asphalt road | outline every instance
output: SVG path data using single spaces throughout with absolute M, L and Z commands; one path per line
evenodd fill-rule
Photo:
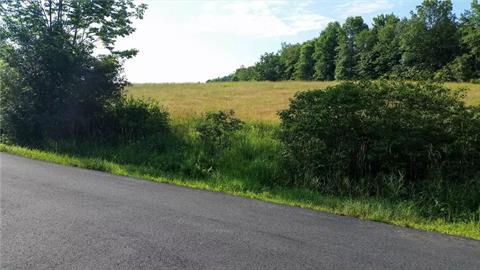
M 116 176 L 99 172 L 55 165 L 0 153 L 1 167 L 0 195 L 1 219 L 0 260 L 2 269 L 288 269 L 480 269 L 480 242 L 434 233 L 421 231 L 291 207 L 283 206 L 216 193 Z

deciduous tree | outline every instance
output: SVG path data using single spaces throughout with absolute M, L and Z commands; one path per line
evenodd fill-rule
M 357 36 L 363 31 L 368 29 L 368 26 L 364 22 L 362 17 L 359 16 L 355 17 L 349 17 L 343 25 L 339 40 L 339 45 L 337 49 L 335 77 L 338 80 L 343 80 L 352 79 L 356 77 L 355 69 L 356 63 L 355 55 L 357 54 L 358 50 L 357 46 L 356 41 Z
M 459 49 L 459 41 L 456 21 L 456 17 L 452 12 L 452 4 L 450 0 L 424 0 L 423 3 L 416 8 L 416 12 L 412 12 L 412 16 L 406 25 L 401 37 L 402 61 L 407 68 L 411 68 L 434 72 L 453 60 Z
M 315 44 L 315 50 L 313 56 L 315 62 L 314 73 L 314 79 L 319 80 L 334 80 L 335 76 L 335 64 L 336 48 L 338 45 L 338 40 L 341 29 L 341 25 L 337 22 L 333 22 L 328 24 L 326 28 L 321 33 Z
M 2 84 L 1 94 L 2 134 L 23 143 L 46 138 L 70 136 L 93 132 L 98 128 L 95 121 L 110 103 L 117 102 L 122 99 L 121 91 L 126 82 L 122 74 L 122 60 L 135 55 L 135 50 L 114 51 L 115 40 L 133 33 L 132 19 L 137 18 L 141 19 L 146 8 L 143 4 L 135 5 L 132 0 L 35 0 L 28 1 L 16 0 L 0 0 L 0 58 L 12 72 L 3 73 L 1 78 Z M 102 56 L 94 56 L 94 50 L 100 44 L 107 51 Z M 16 85 L 9 84 L 9 76 L 13 74 L 20 80 Z
M 314 42 L 312 41 L 308 41 L 310 42 L 305 42 L 301 47 L 299 59 L 298 63 L 296 64 L 295 71 L 295 78 L 299 80 L 311 80 L 314 72 L 314 62 L 313 58 L 314 48 Z

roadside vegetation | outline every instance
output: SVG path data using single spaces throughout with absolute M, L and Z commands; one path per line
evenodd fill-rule
M 141 18 L 146 7 L 126 1 L 101 1 L 101 12 L 89 2 L 47 1 L 48 5 L 40 5 L 36 2 L 1 1 L 0 85 L 1 151 L 47 161 L 162 182 L 188 186 L 372 220 L 480 239 L 480 108 L 471 97 L 478 97 L 478 86 L 468 83 L 470 90 L 452 89 L 444 84 L 429 82 L 409 82 L 392 80 L 327 82 L 289 82 L 273 83 L 261 82 L 194 84 L 203 90 L 190 89 L 191 85 L 136 85 L 123 92 L 127 83 L 121 72 L 122 61 L 134 55 L 135 51 L 129 50 L 120 52 L 112 50 L 115 39 L 133 32 L 130 18 Z M 101 40 L 108 51 L 106 55 L 94 56 L 93 51 L 96 40 Z M 81 38 L 77 37 L 78 31 L 88 33 Z M 266 93 L 254 87 L 267 87 Z M 426 8 L 430 4 L 439 1 L 425 1 Z M 176 87 L 188 87 L 182 91 Z

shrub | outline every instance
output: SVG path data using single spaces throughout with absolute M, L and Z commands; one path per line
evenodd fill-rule
M 101 132 L 104 137 L 130 142 L 136 140 L 148 138 L 153 143 L 157 139 L 161 139 L 169 130 L 169 113 L 155 101 L 138 99 L 129 97 L 120 103 L 113 106 L 104 122 Z
M 195 129 L 198 134 L 198 138 L 200 142 L 200 147 L 196 149 L 196 153 L 190 158 L 187 173 L 193 176 L 203 176 L 212 173 L 216 163 L 223 152 L 231 143 L 233 133 L 241 128 L 243 124 L 242 121 L 234 116 L 234 111 L 232 110 L 228 112 L 222 111 L 206 113 L 202 119 L 196 125 Z
M 404 187 L 413 187 L 427 180 L 438 179 L 451 183 L 464 184 L 480 174 L 480 108 L 467 106 L 463 103 L 461 92 L 450 90 L 438 84 L 424 83 L 390 82 L 347 82 L 322 90 L 316 90 L 298 93 L 291 102 L 289 108 L 280 112 L 281 124 L 280 138 L 285 145 L 286 149 L 284 156 L 287 161 L 290 183 L 311 186 L 335 193 L 350 191 L 357 193 L 379 194 L 389 186 L 387 180 L 396 175 L 401 175 Z
M 436 72 L 433 78 L 438 81 L 468 81 L 469 78 L 475 78 L 475 72 L 474 68 L 475 64 L 475 60 L 473 56 L 468 54 L 464 54 L 464 55 L 456 57 L 453 61 L 446 65 L 441 69 Z
M 229 112 L 222 111 L 216 112 L 210 112 L 206 113 L 203 119 L 201 119 L 196 128 L 196 130 L 199 134 L 199 139 L 202 141 L 208 152 L 213 153 L 226 148 L 230 142 L 230 138 L 233 132 L 238 130 L 242 127 L 243 123 L 242 121 L 234 116 L 234 111 L 230 110 Z
M 392 72 L 389 74 L 385 74 L 384 78 L 388 78 L 394 80 L 399 80 L 399 79 L 419 81 L 432 79 L 434 75 L 431 71 L 417 67 L 408 67 L 401 65 L 397 65 L 392 68 Z

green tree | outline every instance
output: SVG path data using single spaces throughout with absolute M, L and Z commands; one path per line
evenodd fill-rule
M 247 81 L 256 80 L 257 78 L 258 77 L 254 66 L 246 67 L 242 66 L 236 70 L 232 80 L 235 81 Z
M 402 24 L 399 18 L 392 14 L 387 15 L 382 15 L 378 16 L 373 19 L 373 29 L 376 33 L 376 42 L 373 48 L 374 59 L 374 69 L 377 77 L 391 73 L 400 63 L 401 56 L 399 35 L 400 36 Z
M 480 79 L 480 5 L 477 0 L 473 0 L 471 4 L 471 9 L 466 11 L 462 16 L 460 21 L 461 45 L 463 52 L 461 56 L 457 57 L 451 67 L 454 71 L 456 79 L 459 80 Z
M 102 1 L 52 0 L 23 1 L 19 0 L 0 0 L 0 57 L 10 71 L 1 73 L 1 105 L 2 134 L 23 143 L 27 143 L 45 138 L 55 138 L 94 132 L 98 127 L 95 121 L 106 110 L 106 106 L 122 99 L 121 91 L 126 83 L 121 73 L 122 60 L 135 55 L 136 50 L 114 51 L 114 45 L 117 38 L 126 36 L 134 32 L 131 19 L 142 18 L 146 5 L 134 5 L 133 0 Z M 93 52 L 99 41 L 108 52 L 100 56 L 94 56 Z M 11 76 L 18 79 L 17 83 L 11 84 Z
M 356 62 L 355 71 L 356 77 L 364 79 L 373 79 L 378 77 L 378 75 L 375 71 L 374 67 L 376 56 L 373 50 L 373 48 L 377 41 L 377 31 L 374 29 L 371 30 L 367 29 L 358 34 L 355 41 L 357 49 L 355 56 L 355 64 Z
M 284 68 L 279 55 L 275 53 L 266 53 L 260 57 L 260 61 L 255 64 L 255 69 L 257 76 L 257 80 L 266 81 L 264 80 L 270 81 L 274 81 L 281 80 L 283 76 Z
M 314 71 L 314 79 L 319 80 L 334 80 L 335 76 L 335 65 L 336 47 L 338 46 L 338 42 L 339 34 L 341 30 L 341 26 L 338 22 L 328 23 L 327 27 L 321 32 L 321 33 L 315 44 L 315 50 L 313 56 L 315 62 Z
M 299 60 L 297 64 L 296 63 L 295 74 L 295 78 L 298 80 L 311 80 L 314 73 L 314 65 L 313 54 L 315 49 L 314 46 L 314 41 L 306 41 L 301 47 Z
M 286 80 L 290 80 L 294 79 L 295 69 L 295 68 L 300 56 L 300 52 L 301 46 L 300 44 L 290 44 L 282 43 L 282 47 L 279 53 L 280 53 L 280 58 L 283 65 L 285 69 L 284 72 L 283 79 Z
M 368 26 L 364 22 L 362 17 L 358 16 L 356 17 L 351 17 L 347 18 L 346 22 L 342 26 L 342 30 L 339 37 L 339 44 L 337 50 L 335 76 L 336 80 L 345 80 L 351 79 L 356 77 L 355 71 L 356 61 L 355 57 L 358 51 L 356 40 L 357 36 L 363 31 L 368 29 Z
M 401 36 L 402 62 L 407 68 L 426 71 L 431 73 L 441 68 L 454 59 L 459 50 L 459 41 L 457 29 L 456 18 L 452 11 L 452 4 L 450 0 L 424 0 L 422 4 L 416 8 L 416 12 L 412 12 L 412 17 L 408 22 Z

